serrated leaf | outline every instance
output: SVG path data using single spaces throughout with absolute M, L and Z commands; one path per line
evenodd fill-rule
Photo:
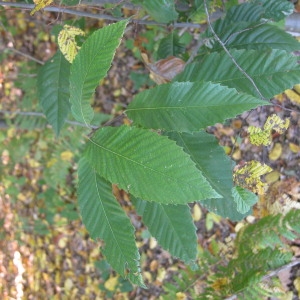
M 213 28 L 215 32 L 220 39 L 225 45 L 227 49 L 251 49 L 267 51 L 273 49 L 285 50 L 290 52 L 300 50 L 300 43 L 292 36 L 274 25 L 247 22 L 229 23 L 222 20 L 218 20 Z M 223 51 L 222 46 L 216 41 L 211 44 L 209 51 Z M 211 32 L 208 32 L 208 37 L 214 38 Z
M 54 1 L 52 0 L 36 0 L 34 1 L 35 5 L 35 6 L 33 10 L 31 10 L 30 14 L 32 17 L 35 13 L 36 12 L 49 5 Z
M 172 141 L 165 137 L 150 131 L 132 127 L 122 126 L 117 128 L 107 127 L 101 129 L 97 131 L 87 145 L 84 155 L 102 177 L 113 183 L 117 184 L 121 188 L 128 191 L 136 197 L 149 201 L 153 201 L 165 204 L 184 204 L 209 197 L 217 197 L 219 196 L 212 188 L 196 167 L 187 154 Z
M 280 93 L 298 83 L 300 75 L 300 67 L 295 56 L 289 54 L 285 51 L 279 50 L 257 51 L 251 50 L 230 50 L 231 54 L 242 68 L 252 78 L 262 95 L 268 99 Z M 174 79 L 177 81 L 210 81 L 219 83 L 236 89 L 240 92 L 244 92 L 258 97 L 258 93 L 250 81 L 236 67 L 229 56 L 224 52 L 220 53 L 213 53 L 204 57 L 201 62 L 193 63 L 186 66 L 185 70 Z
M 152 236 L 155 237 L 159 244 L 173 256 L 181 259 L 186 263 L 191 263 L 196 259 L 197 251 L 197 240 L 196 229 L 191 215 L 189 205 L 166 205 L 158 203 L 145 201 L 132 197 L 131 199 L 136 208 L 137 212 L 142 218 L 143 222 L 147 227 Z
M 160 41 L 159 47 L 157 51 L 157 58 L 159 59 L 163 59 L 170 56 L 177 56 L 185 51 L 185 49 L 184 45 L 180 43 L 178 34 L 174 32 L 172 32 L 167 36 Z
M 110 25 L 96 31 L 88 38 L 79 51 L 71 67 L 70 84 L 70 98 L 72 114 L 77 121 L 82 122 L 87 125 L 89 125 L 93 118 L 94 113 L 92 108 L 89 103 L 96 87 L 101 79 L 105 76 L 110 66 L 116 50 L 120 43 L 120 40 L 123 35 L 127 22 L 128 21 L 122 21 L 117 23 Z
M 76 42 L 75 37 L 79 35 L 81 35 L 82 36 L 86 34 L 79 28 L 72 26 L 66 24 L 60 32 L 59 31 L 58 38 L 58 44 L 60 49 L 62 53 L 69 62 L 72 63 L 77 54 L 79 49 L 80 49 Z
M 258 201 L 258 197 L 253 193 L 246 189 L 244 189 L 238 186 L 234 186 L 232 190 L 232 193 L 234 200 L 237 204 L 237 210 L 242 214 L 244 214 L 248 212 L 254 204 Z
M 41 67 L 39 71 L 37 84 L 39 101 L 48 121 L 52 126 L 57 136 L 59 135 L 60 131 L 63 126 L 68 115 L 70 110 L 69 98 L 70 94 L 69 89 L 70 64 L 64 57 L 60 51 L 59 51 Z
M 143 7 L 155 21 L 164 23 L 168 23 L 173 21 L 177 19 L 178 15 L 178 14 L 175 9 L 175 5 L 174 0 L 154 0 L 148 1 L 150 0 L 145 0 L 140 2 Z
M 226 14 L 225 18 L 222 21 L 223 26 L 231 23 L 244 22 L 254 22 L 259 21 L 262 17 L 264 13 L 264 8 L 260 5 L 250 2 L 251 3 L 247 2 L 239 5 L 234 6 L 230 8 Z
M 152 89 L 141 92 L 134 99 L 127 108 L 126 113 L 134 122 L 147 128 L 162 129 L 168 131 L 182 131 L 189 132 L 198 130 L 217 123 L 223 123 L 227 118 L 232 118 L 241 113 L 247 110 L 252 109 L 260 105 L 266 105 L 268 102 L 260 100 L 251 96 L 237 92 L 236 90 L 208 82 L 175 82 L 173 83 L 160 85 Z
M 141 276 L 139 263 L 140 257 L 138 250 L 135 243 L 134 228 L 112 193 L 112 188 L 111 184 L 99 176 L 94 169 L 84 157 L 79 161 L 78 172 L 79 176 L 78 197 L 79 205 L 84 225 L 93 239 L 101 238 L 105 243 L 105 247 L 103 252 L 111 266 L 120 274 L 124 277 L 128 277 L 132 282 L 142 287 L 145 287 Z
M 262 5 L 265 11 L 264 17 L 268 19 L 271 19 L 277 22 L 285 18 L 289 15 L 293 13 L 294 9 L 294 6 L 292 2 L 281 0 L 256 0 L 253 2 L 259 4 L 257 5 Z
M 168 132 L 167 134 L 171 139 L 175 140 L 178 145 L 182 147 L 186 153 L 190 155 L 191 159 L 196 163 L 196 167 L 201 171 L 211 185 L 222 197 L 213 199 L 212 197 L 200 202 L 201 205 L 207 208 L 211 211 L 225 218 L 229 218 L 234 221 L 242 220 L 246 215 L 239 213 L 232 195 L 233 182 L 232 169 L 232 162 L 218 143 L 214 136 L 202 131 L 192 134 L 188 133 Z M 223 168 L 220 170 L 220 165 Z
M 290 2 L 283 0 L 254 0 L 254 1 L 240 4 L 229 9 L 224 19 L 223 20 L 224 24 L 234 23 L 239 22 L 256 22 L 262 19 L 270 19 L 274 21 L 279 21 L 283 19 L 292 13 L 294 9 L 294 5 Z
M 236 185 L 246 188 L 260 195 L 264 194 L 267 188 L 267 184 L 261 181 L 260 177 L 272 171 L 272 168 L 265 164 L 261 164 L 260 162 L 254 160 L 246 162 L 243 166 L 240 166 L 235 170 L 233 178 Z

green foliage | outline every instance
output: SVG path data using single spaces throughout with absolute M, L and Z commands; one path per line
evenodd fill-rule
M 110 66 L 117 47 L 119 46 L 121 38 L 124 32 L 127 22 L 128 21 L 121 21 L 121 22 L 99 29 L 90 36 L 83 45 L 71 66 L 70 81 L 70 99 L 72 114 L 77 121 L 82 122 L 87 125 L 89 125 L 93 118 L 94 114 L 89 102 L 99 82 L 106 74 Z
M 173 83 L 160 85 L 152 89 L 139 93 L 127 108 L 126 113 L 134 122 L 147 128 L 160 129 L 168 131 L 188 132 L 197 131 L 211 125 L 224 122 L 226 119 L 234 117 L 246 110 L 254 108 L 260 105 L 266 105 L 268 103 L 245 94 L 239 93 L 235 90 L 216 84 L 208 82 L 175 82 Z
M 39 99 L 41 107 L 42 107 L 48 121 L 52 126 L 57 136 L 58 136 L 61 129 L 69 113 L 70 109 L 69 96 L 70 98 L 69 86 L 69 82 L 70 64 L 64 57 L 59 50 L 52 58 L 48 60 L 42 68 L 40 68 L 37 85 L 38 87 Z
M 266 238 L 269 234 L 268 228 L 272 228 L 277 236 L 279 241 L 284 237 L 289 236 L 291 240 L 300 236 L 299 225 L 294 222 L 300 215 L 300 210 L 292 210 L 286 216 L 278 215 L 270 216 L 263 218 L 255 224 L 249 224 L 244 226 L 238 233 L 238 235 L 233 245 L 227 245 L 224 252 L 224 245 L 214 245 L 215 251 L 213 254 L 205 250 L 199 254 L 199 267 L 197 271 L 186 270 L 180 271 L 178 275 L 173 277 L 175 284 L 165 284 L 164 288 L 167 293 L 162 299 L 173 299 L 179 291 L 198 299 L 223 299 L 233 294 L 237 295 L 239 299 L 261 299 L 262 296 L 275 296 L 259 284 L 268 271 L 278 268 L 289 262 L 292 256 L 291 252 L 287 247 L 283 248 L 283 242 L 278 243 L 274 240 L 270 239 L 270 243 L 265 243 Z M 200 295 L 193 290 L 194 285 L 201 285 L 203 290 Z
M 233 57 L 244 70 L 247 70 L 247 74 L 252 78 L 260 92 L 266 98 L 270 98 L 281 92 L 287 87 L 298 83 L 300 74 L 300 67 L 297 61 L 297 57 L 290 54 L 285 51 L 279 50 L 256 51 L 252 50 L 231 50 L 230 52 Z M 200 62 L 193 63 L 187 66 L 184 71 L 175 78 L 175 80 L 182 81 L 210 81 L 222 84 L 235 89 L 240 92 L 244 92 L 254 96 L 258 95 L 257 91 L 253 85 L 245 75 L 237 71 L 235 66 L 230 57 L 223 51 L 219 53 L 214 52 L 203 57 Z
M 204 131 L 200 131 L 197 133 L 181 133 L 177 132 L 167 133 L 170 138 L 176 141 L 179 146 L 183 147 L 184 150 L 196 164 L 196 166 L 206 178 L 211 185 L 223 198 L 208 198 L 200 203 L 211 211 L 222 216 L 222 217 L 237 221 L 245 217 L 245 213 L 250 213 L 250 209 L 241 214 L 237 208 L 236 202 L 237 202 L 232 192 L 233 187 L 232 170 L 232 163 L 229 158 L 213 136 Z M 255 196 L 252 193 L 248 192 L 251 199 Z M 220 165 L 222 165 L 222 172 L 219 172 Z
M 122 126 L 118 128 L 108 127 L 99 129 L 89 141 L 85 150 L 84 155 L 87 159 L 101 176 L 137 197 L 150 201 L 166 204 L 182 204 L 212 197 L 218 198 L 219 196 L 211 187 L 194 164 L 184 152 L 166 137 L 158 135 L 157 133 L 146 130 L 133 127 Z
M 123 276 L 127 276 L 135 284 L 145 287 L 140 273 L 139 264 L 139 255 L 138 250 L 135 244 L 134 233 L 134 228 L 115 198 L 113 197 L 111 184 L 99 176 L 96 171 L 84 157 L 79 163 L 79 176 L 78 199 L 82 217 L 85 224 L 92 238 L 101 238 L 106 244 L 103 252 L 109 262 L 115 270 Z
M 290 52 L 300 49 L 299 42 L 270 22 L 280 20 L 291 12 L 291 5 L 282 0 L 259 0 L 231 7 L 225 16 L 214 23 L 213 28 L 222 45 L 209 28 L 199 36 L 201 47 L 195 61 L 185 66 L 185 70 L 170 82 L 139 93 L 128 106 L 126 114 L 134 123 L 129 126 L 94 128 L 86 137 L 86 142 L 82 143 L 83 130 L 71 131 L 63 137 L 67 142 L 53 147 L 53 159 L 45 158 L 49 170 L 45 172 L 45 180 L 51 189 L 49 193 L 61 187 L 74 160 L 68 158 L 74 154 L 78 163 L 78 201 L 82 219 L 92 238 L 104 240 L 103 253 L 111 266 L 120 274 L 141 287 L 145 287 L 140 269 L 140 257 L 135 241 L 133 226 L 112 192 L 112 183 L 129 193 L 139 215 L 152 235 L 174 256 L 192 264 L 197 254 L 197 238 L 188 203 L 197 201 L 212 212 L 235 221 L 240 220 L 251 213 L 251 208 L 257 200 L 256 194 L 234 185 L 232 177 L 233 162 L 227 157 L 215 138 L 205 131 L 207 126 L 221 123 L 246 111 L 270 103 L 266 100 L 299 82 L 300 70 L 296 58 Z M 94 116 L 91 99 L 95 89 L 108 71 L 127 24 L 127 20 L 103 27 L 89 35 L 70 66 L 59 51 L 39 70 L 38 87 L 39 103 L 58 137 L 70 111 L 74 119 L 89 128 L 104 121 L 100 115 Z M 247 226 L 240 232 L 236 240 L 234 257 L 227 263 L 206 253 L 201 256 L 200 269 L 194 274 L 203 274 L 203 264 L 221 262 L 217 273 L 208 275 L 208 286 L 201 298 L 213 295 L 217 299 L 235 293 L 241 292 L 258 283 L 266 272 L 283 264 L 290 260 L 290 253 L 283 251 L 282 237 L 291 239 L 295 237 L 291 229 L 299 233 L 298 212 L 292 212 L 284 216 L 268 216 L 256 224 Z M 192 10 L 185 0 L 178 4 L 189 6 L 185 13 L 176 6 L 173 0 L 140 1 L 133 2 L 140 4 L 154 20 L 166 24 L 200 17 L 205 5 L 200 1 L 193 1 Z M 181 40 L 175 31 L 170 34 L 166 30 L 159 32 L 158 42 L 149 41 L 147 50 L 157 50 L 153 57 L 164 58 L 175 55 L 186 58 L 189 54 L 185 47 L 190 42 Z M 51 221 L 56 211 L 46 210 L 46 217 Z M 35 228 L 42 233 L 47 232 L 41 223 L 37 223 Z M 190 277 L 183 274 L 183 283 L 190 283 Z M 153 30 L 148 36 L 150 40 L 157 37 Z M 49 194 L 39 195 L 49 200 Z M 63 153 L 61 146 L 66 148 L 67 153 Z M 46 156 L 39 152 L 42 161 Z M 75 210 L 71 204 L 69 211 Z
M 172 32 L 160 41 L 159 47 L 157 51 L 157 59 L 161 59 L 165 58 L 169 56 L 175 56 L 177 57 L 185 51 L 185 48 L 181 41 L 179 36 L 176 32 Z
M 155 237 L 162 247 L 170 252 L 175 257 L 177 257 L 187 263 L 191 263 L 196 259 L 197 251 L 197 243 L 196 228 L 194 224 L 190 213 L 190 209 L 188 205 L 166 205 L 158 203 L 144 201 L 133 197 L 131 198 L 136 208 L 138 214 L 141 215 L 144 223 L 153 237 Z
M 146 0 L 141 0 L 137 2 L 143 6 L 143 7 L 150 15 L 155 21 L 166 23 L 169 23 L 176 20 L 178 16 L 178 14 L 175 9 L 175 4 L 174 0 L 154 0 L 150 1 Z

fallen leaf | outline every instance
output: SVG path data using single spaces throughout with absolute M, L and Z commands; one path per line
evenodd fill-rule
M 112 277 L 107 280 L 104 284 L 104 286 L 107 290 L 111 291 L 115 291 L 116 288 L 118 284 L 118 278 L 120 277 L 116 276 L 114 277 Z
M 286 90 L 285 93 L 292 102 L 299 105 L 300 103 L 300 95 L 296 92 L 292 90 Z
M 187 298 L 186 294 L 182 293 L 183 292 L 180 292 L 176 293 L 176 300 L 186 300 Z
M 197 204 L 195 204 L 193 208 L 193 211 L 192 216 L 194 221 L 196 222 L 200 220 L 202 216 L 202 212 L 200 206 Z
M 276 143 L 272 149 L 269 154 L 269 159 L 274 161 L 278 159 L 278 157 L 279 159 L 282 153 L 282 147 L 281 143 Z
M 271 172 L 266 175 L 265 174 L 265 179 L 266 183 L 270 184 L 275 182 L 279 180 L 280 176 L 280 173 L 277 171 L 275 170 Z
M 72 152 L 70 151 L 65 151 L 61 153 L 60 156 L 63 161 L 71 161 L 71 160 L 73 157 L 74 156 Z
M 292 143 L 289 143 L 289 147 L 290 149 L 293 153 L 297 153 L 300 152 L 300 146 L 296 144 Z

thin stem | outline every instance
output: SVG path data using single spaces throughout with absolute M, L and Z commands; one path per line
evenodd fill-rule
M 113 21 L 118 21 L 125 20 L 128 18 L 120 17 L 115 17 L 110 15 L 102 14 L 95 14 L 77 10 L 60 7 L 50 6 L 43 8 L 44 11 L 63 13 L 70 14 L 82 17 L 86 17 L 96 19 L 103 19 Z M 7 2 L 0 1 L 0 6 L 17 7 L 15 8 L 26 9 L 30 9 L 30 10 L 34 8 L 34 5 L 32 4 L 23 3 Z M 169 25 L 168 24 L 151 21 L 135 19 L 131 19 L 130 22 L 143 25 L 148 25 L 168 27 Z M 203 27 L 199 24 L 189 23 L 174 23 L 171 27 L 178 28 L 182 28 L 186 27 L 198 29 L 202 28 Z
M 246 72 L 237 62 L 226 47 L 225 45 L 218 36 L 214 30 L 211 24 L 210 17 L 207 6 L 206 0 L 203 0 L 205 12 L 207 18 L 207 22 L 210 29 L 214 37 L 222 47 L 226 53 L 230 58 L 234 64 L 239 70 L 251 83 L 254 87 L 261 99 L 266 100 L 261 93 L 254 81 Z
M 11 51 L 17 54 L 25 57 L 29 59 L 30 60 L 37 62 L 39 64 L 44 65 L 44 62 L 35 58 L 32 56 L 28 54 L 22 52 L 12 47 L 7 47 L 3 50 L 6 50 Z

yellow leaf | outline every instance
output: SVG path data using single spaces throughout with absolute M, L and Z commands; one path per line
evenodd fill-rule
M 282 151 L 282 147 L 281 143 L 276 143 L 269 154 L 269 159 L 272 160 L 276 160 L 281 157 Z
M 299 95 L 300 93 L 300 84 L 296 84 L 293 88 Z
M 157 240 L 155 238 L 151 237 L 150 236 L 149 245 L 150 249 L 153 249 L 157 247 Z
M 293 282 L 296 289 L 298 293 L 299 298 L 300 296 L 300 277 L 298 277 L 293 281 L 295 282 Z
M 68 291 L 70 291 L 72 289 L 73 285 L 74 285 L 72 280 L 69 278 L 67 278 L 64 284 L 64 289 Z
M 290 123 L 289 119 L 282 120 L 282 119 L 275 114 L 272 115 L 268 117 L 266 122 L 264 125 L 264 129 L 265 131 L 270 130 L 274 130 L 279 133 L 281 134 L 288 128 Z
M 35 6 L 34 8 L 30 13 L 31 16 L 35 14 L 34 13 L 45 7 L 49 5 L 54 1 L 52 0 L 34 0 Z
M 265 176 L 265 179 L 268 184 L 274 183 L 274 182 L 278 181 L 280 177 L 280 173 L 277 171 L 275 170 L 271 172 Z
M 261 176 L 271 172 L 273 170 L 270 167 L 257 161 L 251 161 L 249 162 L 248 162 L 243 166 L 238 167 L 235 171 L 233 175 L 233 177 L 235 184 L 248 189 L 255 193 L 257 193 L 260 195 L 264 194 L 267 184 L 262 182 L 260 179 Z
M 32 168 L 36 168 L 40 166 L 39 162 L 34 160 L 34 159 L 29 158 L 28 161 L 28 165 Z
M 286 90 L 285 93 L 292 102 L 299 105 L 300 103 L 300 95 L 296 92 L 292 90 Z
M 275 114 L 273 114 L 267 118 L 267 120 L 264 125 L 264 128 L 262 129 L 258 127 L 253 126 L 249 126 L 248 131 L 250 135 L 250 142 L 255 145 L 259 146 L 260 145 L 266 145 L 264 146 L 270 145 L 271 141 L 271 135 L 272 129 L 280 134 L 281 134 L 288 128 L 290 123 L 289 119 L 283 120 Z
M 202 212 L 200 206 L 197 204 L 195 204 L 193 208 L 193 212 L 192 216 L 194 221 L 196 221 L 196 222 L 200 220 L 202 216 Z
M 250 140 L 251 144 L 259 146 L 260 145 L 266 145 L 264 146 L 270 145 L 271 141 L 271 131 L 265 131 L 261 130 L 261 128 L 253 126 L 249 126 L 248 131 L 250 134 Z
M 57 159 L 55 158 L 51 158 L 47 163 L 46 165 L 48 169 L 49 168 L 53 166 L 53 165 L 57 163 Z
M 8 138 L 13 138 L 16 134 L 16 129 L 12 127 L 7 130 L 7 134 Z
M 118 276 L 114 277 L 112 277 L 107 280 L 104 284 L 104 287 L 108 290 L 112 292 L 113 290 L 114 292 L 118 284 Z
M 223 278 L 219 278 L 216 280 L 214 282 L 211 287 L 216 291 L 220 291 L 221 290 L 225 287 L 229 285 L 229 281 L 230 282 L 228 278 L 224 277 Z
M 300 146 L 296 144 L 292 143 L 289 143 L 289 147 L 290 149 L 293 153 L 297 153 L 300 152 Z
M 180 292 L 176 293 L 176 300 L 186 300 L 187 298 L 186 294 L 182 293 L 183 292 Z
M 58 36 L 58 43 L 60 50 L 67 60 L 71 63 L 72 63 L 76 56 L 79 49 L 79 47 L 76 42 L 75 37 L 79 35 L 84 36 L 85 34 L 81 29 L 68 25 L 64 25 L 64 27 L 60 32 Z
M 157 280 L 158 281 L 163 282 L 165 278 L 167 273 L 166 269 L 160 268 L 162 269 L 158 269 Z
M 63 161 L 71 161 L 71 160 L 73 157 L 74 156 L 72 152 L 70 151 L 65 151 L 61 153 L 60 156 Z

